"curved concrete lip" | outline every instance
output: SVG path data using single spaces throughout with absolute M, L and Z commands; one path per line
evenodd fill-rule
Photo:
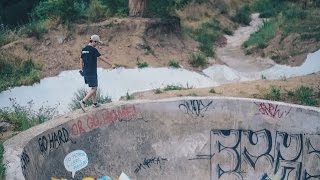
M 6 179 L 13 180 L 31 179 L 36 180 L 45 180 L 53 177 L 69 179 L 81 179 L 85 177 L 96 177 L 109 176 L 113 179 L 118 178 L 123 171 L 131 179 L 206 179 L 210 180 L 223 179 L 269 179 L 277 177 L 288 179 L 312 179 L 320 176 L 320 109 L 316 108 L 263 100 L 254 99 L 223 97 L 183 97 L 160 100 L 144 100 L 119 102 L 107 104 L 97 109 L 92 109 L 85 113 L 77 111 L 61 116 L 23 132 L 6 141 L 4 145 L 5 150 L 4 159 L 6 166 Z

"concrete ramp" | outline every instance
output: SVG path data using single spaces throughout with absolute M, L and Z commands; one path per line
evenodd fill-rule
M 23 132 L 5 142 L 5 153 L 4 162 L 7 166 L 6 175 L 8 180 L 48 180 L 52 178 L 79 179 L 86 177 L 92 177 L 97 178 L 107 176 L 115 180 L 123 172 L 132 180 L 239 180 L 243 179 L 254 180 L 284 179 L 301 180 L 318 179 L 320 175 L 320 109 L 316 108 L 262 100 L 252 99 L 217 97 L 184 97 L 171 99 L 152 101 L 139 101 L 119 102 L 105 105 L 97 109 L 92 109 L 86 113 L 78 111 L 62 116 Z

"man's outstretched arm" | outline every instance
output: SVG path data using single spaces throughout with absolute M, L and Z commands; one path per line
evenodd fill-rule
M 116 67 L 114 65 L 109 62 L 108 63 L 108 58 L 107 58 L 103 56 L 99 56 L 99 60 L 100 59 L 104 62 L 108 64 L 113 68 Z

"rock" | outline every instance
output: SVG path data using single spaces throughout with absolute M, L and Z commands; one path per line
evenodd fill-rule
M 58 36 L 57 39 L 58 43 L 60 44 L 64 43 L 64 42 L 66 38 L 65 36 Z
M 0 122 L 0 133 L 6 132 L 11 125 L 10 123 L 6 122 Z

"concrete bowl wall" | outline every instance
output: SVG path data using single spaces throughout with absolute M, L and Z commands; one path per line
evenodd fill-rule
M 317 108 L 253 99 L 218 97 L 186 97 L 152 101 L 135 101 L 111 103 L 96 109 L 92 109 L 85 113 L 78 111 L 59 117 L 25 131 L 4 142 L 5 149 L 4 160 L 6 167 L 6 179 L 11 180 L 47 180 L 53 177 L 69 179 L 81 179 L 85 177 L 100 177 L 106 175 L 116 179 L 123 172 L 132 179 L 173 180 L 188 180 L 201 179 L 216 180 L 220 179 L 227 180 L 249 179 L 256 180 L 277 178 L 284 179 L 316 179 L 320 177 L 320 110 Z

